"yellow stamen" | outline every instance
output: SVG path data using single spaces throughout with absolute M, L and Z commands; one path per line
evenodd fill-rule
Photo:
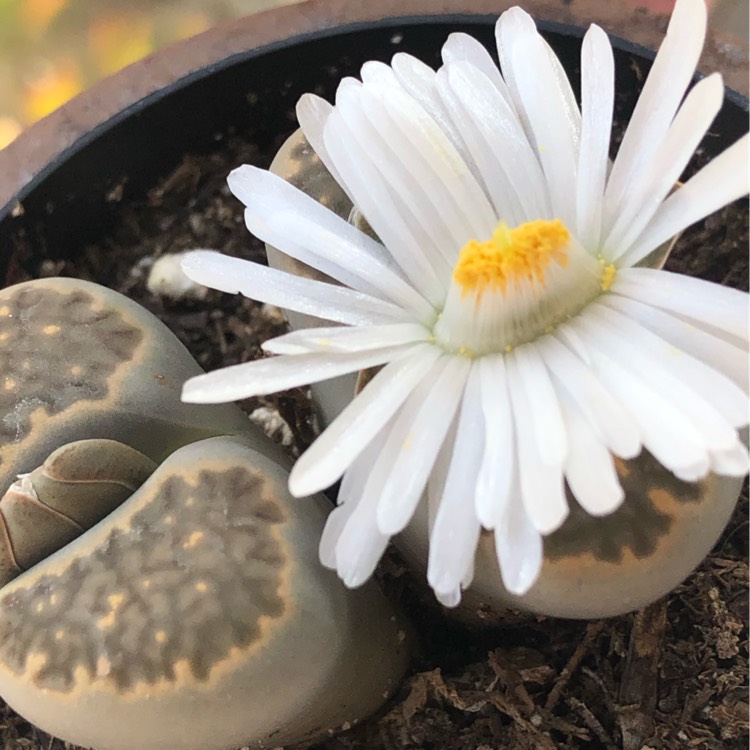
M 602 291 L 608 291 L 612 285 L 614 281 L 616 274 L 616 268 L 614 264 L 610 263 L 604 267 L 603 274 L 600 285 Z
M 461 250 L 453 275 L 455 281 L 461 286 L 463 295 L 473 292 L 480 296 L 488 289 L 506 291 L 509 284 L 515 281 L 525 281 L 543 284 L 545 271 L 553 261 L 563 268 L 568 264 L 567 246 L 570 240 L 570 233 L 560 219 L 530 221 L 511 230 L 503 221 L 499 224 L 490 240 L 483 242 L 471 240 Z

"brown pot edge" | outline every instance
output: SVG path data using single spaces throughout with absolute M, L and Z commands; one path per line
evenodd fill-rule
M 411 0 L 406 7 L 402 0 L 378 0 L 365 4 L 357 0 L 309 0 L 301 3 L 280 7 L 223 23 L 196 36 L 164 48 L 100 81 L 24 131 L 14 142 L 0 152 L 0 207 L 13 203 L 21 190 L 64 152 L 92 130 L 146 97 L 201 69 L 249 49 L 263 47 L 289 38 L 349 24 L 378 21 L 390 17 L 407 17 L 453 14 L 481 15 L 498 14 L 515 3 L 510 0 Z M 582 26 L 597 22 L 608 32 L 655 50 L 663 37 L 667 18 L 644 9 L 600 0 L 527 0 L 523 5 L 536 18 Z M 705 71 L 720 70 L 729 86 L 747 96 L 747 50 L 736 41 L 709 34 L 700 67 Z

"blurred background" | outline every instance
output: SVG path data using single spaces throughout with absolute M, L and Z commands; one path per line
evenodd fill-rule
M 0 149 L 11 142 L 23 128 L 49 113 L 86 87 L 160 47 L 196 34 L 220 22 L 276 6 L 291 4 L 302 0 L 130 0 L 126 3 L 118 0 L 0 0 Z M 748 0 L 710 0 L 712 26 L 747 40 Z M 673 0 L 613 0 L 646 6 L 668 12 Z M 404 0 L 404 10 L 408 14 L 408 0 Z
M 218 23 L 261 10 L 293 3 L 300 0 L 127 0 L 0 0 L 0 148 L 4 147 L 26 126 L 49 113 L 86 87 L 159 48 L 181 39 L 192 36 Z

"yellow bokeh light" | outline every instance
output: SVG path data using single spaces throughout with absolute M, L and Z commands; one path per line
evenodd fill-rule
M 95 19 L 90 25 L 88 31 L 89 47 L 101 74 L 109 75 L 149 54 L 154 49 L 152 24 L 148 17 L 134 13 L 124 13 L 119 15 L 105 15 Z
M 80 69 L 76 62 L 70 59 L 64 59 L 54 63 L 45 62 L 40 73 L 29 80 L 25 85 L 22 94 L 24 113 L 27 121 L 33 121 L 45 116 L 63 104 L 82 90 L 83 82 Z
M 189 38 L 198 34 L 212 26 L 212 21 L 205 14 L 198 12 L 192 12 L 186 11 L 178 20 L 175 27 L 174 39 L 184 39 Z
M 67 4 L 67 0 L 24 0 L 20 5 L 20 16 L 23 26 L 28 30 L 35 32 L 43 31 Z
M 12 117 L 6 116 L 0 116 L 0 150 L 9 144 L 18 136 L 22 129 L 22 127 L 19 121 Z
M 171 43 L 192 37 L 209 29 L 217 23 L 247 13 L 304 0 L 224 0 L 168 2 L 119 3 L 63 0 L 0 0 L 0 149 L 14 140 L 22 128 L 45 116 L 82 90 L 103 78 Z

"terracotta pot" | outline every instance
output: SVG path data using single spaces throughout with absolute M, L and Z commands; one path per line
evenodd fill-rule
M 280 137 L 294 131 L 293 106 L 303 92 L 316 90 L 330 99 L 341 76 L 355 73 L 366 59 L 388 60 L 395 51 L 406 50 L 433 62 L 449 31 L 464 30 L 489 44 L 496 15 L 512 2 L 484 0 L 415 0 L 409 4 L 409 18 L 399 18 L 404 4 L 386 0 L 364 4 L 354 0 L 315 0 L 233 22 L 163 51 L 102 82 L 27 131 L 0 156 L 0 273 L 7 284 L 19 280 L 17 250 L 19 238 L 31 238 L 53 257 L 73 257 L 89 243 L 102 241 L 113 230 L 122 202 L 142 199 L 150 188 L 174 169 L 186 155 L 221 152 L 227 138 L 238 133 L 267 149 Z M 537 17 L 584 25 L 597 20 L 608 30 L 654 47 L 661 38 L 667 19 L 644 11 L 636 12 L 620 4 L 587 0 L 535 0 L 526 6 Z M 731 91 L 711 131 L 720 136 L 707 142 L 706 150 L 716 154 L 743 134 L 747 127 L 747 100 Z M 706 70 L 721 69 L 729 83 L 739 88 L 746 86 L 744 53 L 736 47 L 711 39 L 702 63 Z M 622 42 L 617 54 L 619 90 L 628 91 L 630 107 L 638 85 L 650 64 L 642 49 Z M 575 70 L 581 32 L 550 23 L 542 25 L 565 64 Z M 632 66 L 633 55 L 641 62 Z
M 412 0 L 407 6 L 395 0 L 362 3 L 357 0 L 311 0 L 298 5 L 288 6 L 229 22 L 147 57 L 92 87 L 29 129 L 0 153 L 0 247 L 4 247 L 14 229 L 45 221 L 50 237 L 60 225 L 57 214 L 64 208 L 94 210 L 101 215 L 93 225 L 66 212 L 61 244 L 72 247 L 80 238 L 101 232 L 112 217 L 105 190 L 124 174 L 129 178 L 126 196 L 136 195 L 155 177 L 168 171 L 186 150 L 206 150 L 216 146 L 215 136 L 238 126 L 242 131 L 259 110 L 243 99 L 246 92 L 261 80 L 272 85 L 284 68 L 268 72 L 269 59 L 285 59 L 284 50 L 313 41 L 313 36 L 336 37 L 336 29 L 364 30 L 378 20 L 383 28 L 365 43 L 347 49 L 354 67 L 358 59 L 387 56 L 401 47 L 418 51 L 428 49 L 444 36 L 446 23 L 462 22 L 473 27 L 486 24 L 514 1 L 506 0 Z M 579 26 L 597 22 L 608 32 L 650 48 L 658 46 L 666 27 L 667 17 L 628 4 L 594 0 L 530 0 L 523 6 L 536 17 Z M 747 95 L 747 45 L 738 39 L 709 34 L 700 66 L 703 71 L 721 70 L 729 87 Z M 324 53 L 306 58 L 306 67 L 295 66 L 294 82 L 283 101 L 290 101 L 312 81 L 321 80 L 314 60 L 337 54 L 334 40 Z M 419 21 L 431 28 L 434 38 L 415 41 L 413 21 Z M 136 147 L 149 156 L 139 163 L 131 157 Z M 403 32 L 409 29 L 401 42 L 391 45 L 390 38 Z M 199 106 L 210 88 L 212 107 Z M 24 221 L 16 221 L 20 202 L 26 215 Z M 8 257 L 0 257 L 0 272 L 4 269 Z M 348 44 L 339 38 L 338 51 Z M 273 91 L 273 87 L 262 85 L 258 88 Z

